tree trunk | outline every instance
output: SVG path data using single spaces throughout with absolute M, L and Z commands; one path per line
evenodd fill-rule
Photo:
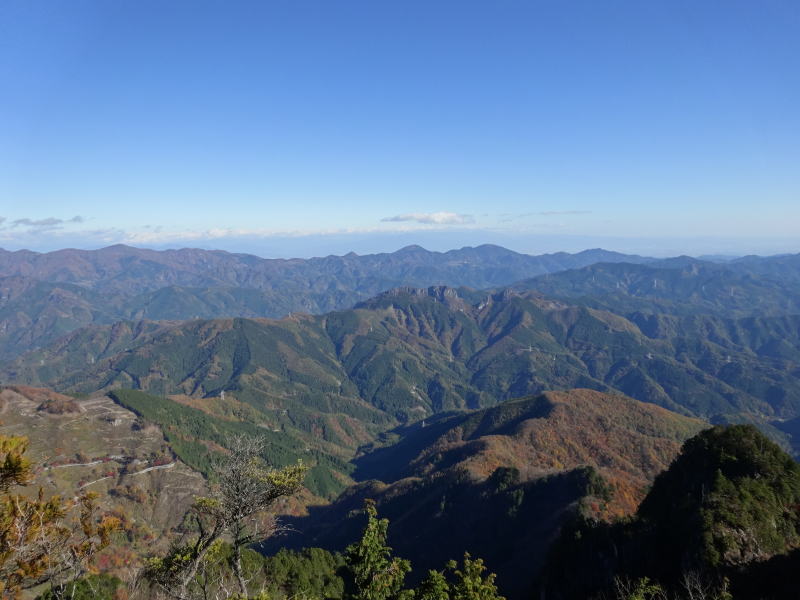
M 247 585 L 243 574 L 242 561 L 242 554 L 241 552 L 242 542 L 236 538 L 233 543 L 234 557 L 233 564 L 234 572 L 238 582 L 242 598 L 247 598 Z
M 192 559 L 187 570 L 180 579 L 178 589 L 178 597 L 183 599 L 188 597 L 188 589 L 198 572 L 200 565 L 211 546 L 222 534 L 222 528 L 218 525 L 212 532 L 203 539 L 199 539 L 195 545 Z

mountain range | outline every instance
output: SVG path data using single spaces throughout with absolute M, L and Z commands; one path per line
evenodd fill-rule
M 29 350 L 43 346 L 80 327 L 91 324 L 109 324 L 124 320 L 177 320 L 230 317 L 281 317 L 296 311 L 315 314 L 344 309 L 392 288 L 440 285 L 484 289 L 513 285 L 517 289 L 536 289 L 548 295 L 561 296 L 595 307 L 675 313 L 713 313 L 725 316 L 784 314 L 798 311 L 799 256 L 749 257 L 717 263 L 683 257 L 661 260 L 594 249 L 574 254 L 524 255 L 496 246 L 487 245 L 439 253 L 412 246 L 390 253 L 360 256 L 354 254 L 308 259 L 263 259 L 255 256 L 193 249 L 158 251 L 116 246 L 94 251 L 66 250 L 42 254 L 27 251 L 9 252 L 0 250 L 0 360 L 10 360 Z
M 268 414 L 276 427 L 298 427 L 307 431 L 322 419 L 354 419 L 382 427 L 419 419 L 445 410 L 486 407 L 503 400 L 551 390 L 579 387 L 618 392 L 686 414 L 719 421 L 734 419 L 785 419 L 800 415 L 800 316 L 726 318 L 710 315 L 619 314 L 545 298 L 535 292 L 481 292 L 460 288 L 434 287 L 390 291 L 350 309 L 317 316 L 297 315 L 279 320 L 257 319 L 194 320 L 176 323 L 134 322 L 80 329 L 46 348 L 29 353 L 0 369 L 2 381 L 48 386 L 63 392 L 87 394 L 121 387 L 139 389 L 158 394 L 182 394 L 195 397 L 219 396 L 223 392 Z M 346 438 L 329 421 L 323 437 L 336 445 Z
M 126 319 L 158 320 L 230 317 L 281 317 L 293 312 L 321 313 L 349 307 L 360 301 L 397 286 L 449 285 L 482 288 L 506 285 L 531 276 L 588 265 L 601 261 L 646 261 L 650 259 L 600 250 L 532 256 L 489 245 L 438 253 L 413 245 L 392 253 L 359 256 L 355 254 L 308 259 L 263 259 L 256 256 L 194 249 L 155 251 L 118 245 L 94 251 L 66 250 L 42 254 L 27 251 L 9 252 L 0 250 L 0 360 L 11 358 L 25 351 L 43 345 L 85 324 L 107 324 Z
M 107 506 L 125 516 L 131 532 L 153 531 L 149 541 L 166 544 L 192 494 L 201 492 L 214 458 L 224 455 L 233 435 L 257 436 L 265 442 L 264 458 L 278 468 L 302 460 L 309 468 L 303 493 L 280 510 L 292 514 L 293 534 L 273 546 L 342 548 L 358 536 L 360 504 L 369 497 L 391 521 L 390 544 L 427 570 L 466 550 L 485 558 L 510 598 L 525 597 L 565 524 L 576 518 L 602 524 L 621 517 L 633 519 L 655 478 L 679 455 L 682 443 L 712 423 L 754 423 L 786 449 L 800 450 L 800 255 L 707 261 L 684 257 L 659 260 L 600 251 L 530 257 L 489 245 L 436 254 L 413 246 L 391 254 L 281 261 L 199 250 L 155 252 L 117 246 L 93 252 L 0 253 L 0 402 L 3 434 L 29 433 L 42 468 L 37 480 L 56 492 L 88 484 L 112 499 Z M 180 501 L 168 507 L 159 499 L 173 484 L 185 491 Z M 605 524 L 577 529 L 605 543 Z M 745 433 L 743 439 L 763 450 L 761 438 Z
M 144 554 L 165 546 L 182 526 L 184 513 L 195 495 L 203 493 L 210 455 L 222 451 L 231 434 L 259 435 L 266 443 L 267 458 L 277 467 L 301 458 L 313 468 L 306 478 L 306 490 L 296 499 L 279 507 L 289 534 L 273 539 L 262 551 L 317 546 L 338 551 L 360 535 L 360 507 L 367 497 L 375 500 L 382 515 L 391 518 L 390 541 L 400 554 L 412 557 L 422 569 L 437 567 L 464 550 L 483 556 L 509 596 L 521 598 L 546 560 L 548 549 L 564 523 L 577 513 L 608 519 L 633 513 L 655 477 L 669 465 L 682 443 L 706 426 L 700 421 L 619 395 L 586 390 L 547 393 L 511 401 L 481 410 L 450 411 L 382 432 L 356 450 L 349 469 L 316 447 L 304 447 L 292 431 L 259 430 L 259 413 L 229 397 L 202 402 L 186 397 L 160 397 L 126 389 L 87 398 L 75 398 L 41 388 L 13 386 L 0 389 L 0 404 L 5 416 L 0 434 L 26 433 L 31 441 L 31 455 L 41 466 L 34 481 L 49 494 L 79 489 L 97 493 L 103 509 L 121 519 L 124 535 L 98 559 L 105 570 L 118 574 Z M 328 488 L 321 467 L 341 478 L 338 489 Z M 327 494 L 344 491 L 329 504 L 315 493 Z
M 89 395 L 127 388 L 178 399 L 186 406 L 224 417 L 218 405 L 236 405 L 247 421 L 285 439 L 274 449 L 281 462 L 307 448 L 316 455 L 314 493 L 330 497 L 352 481 L 347 463 L 357 449 L 393 427 L 449 411 L 491 407 L 502 401 L 552 390 L 584 388 L 617 393 L 713 422 L 755 422 L 787 447 L 800 448 L 795 421 L 800 415 L 800 316 L 795 306 L 798 296 L 792 283 L 799 263 L 795 256 L 739 259 L 719 264 L 684 257 L 639 263 L 600 263 L 525 279 L 509 287 L 484 291 L 463 287 L 401 287 L 380 293 L 349 308 L 316 315 L 296 313 L 281 319 L 254 318 L 130 320 L 84 326 L 64 333 L 43 317 L 22 331 L 50 343 L 0 365 L 0 382 L 49 387 L 63 393 Z M 125 288 L 124 256 L 140 269 L 144 263 L 171 282 L 210 272 L 199 266 L 203 251 L 141 252 L 117 247 L 91 253 L 78 253 L 80 268 L 60 269 L 53 255 L 22 255 L 40 276 L 69 279 L 77 283 L 36 284 L 31 291 L 55 284 L 87 299 L 109 285 Z M 494 246 L 439 254 L 412 247 L 391 255 L 334 257 L 320 260 L 400 264 L 473 258 L 521 263 L 528 259 Z M 36 303 L 18 304 L 45 313 L 62 304 L 63 296 L 51 293 Z M 608 256 L 590 251 L 576 255 L 552 255 L 546 261 L 589 260 Z M 210 252 L 215 261 L 261 260 Z M 177 287 L 154 291 L 157 297 L 175 298 Z M 98 317 L 87 308 L 87 319 L 114 321 L 113 315 Z
M 429 251 L 419 246 L 409 246 L 395 252 L 360 256 L 355 254 L 306 259 L 264 259 L 251 255 L 193 249 L 156 251 L 117 245 L 93 251 L 63 250 L 43 254 L 27 251 L 11 252 L 0 250 L 0 276 L 22 276 L 48 282 L 73 284 L 99 291 L 147 292 L 170 286 L 195 287 L 239 287 L 253 289 L 291 290 L 292 284 L 310 291 L 330 292 L 332 286 L 370 295 L 377 292 L 368 290 L 369 286 L 427 285 L 431 278 L 444 285 L 462 285 L 480 288 L 502 285 L 540 274 L 580 267 L 598 262 L 645 262 L 653 259 L 596 249 L 573 254 L 561 253 L 533 256 L 517 253 L 498 246 L 467 247 L 442 253 Z
M 744 259 L 722 264 L 711 263 L 686 257 L 660 260 L 646 264 L 620 263 L 599 263 L 585 267 L 536 277 L 518 282 L 511 286 L 514 290 L 536 290 L 543 294 L 621 313 L 645 312 L 683 315 L 698 314 L 711 314 L 728 317 L 761 316 L 796 314 L 800 311 L 800 255 L 776 257 Z

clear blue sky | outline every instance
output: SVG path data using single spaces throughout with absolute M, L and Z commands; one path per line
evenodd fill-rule
M 437 248 L 496 241 L 524 251 L 568 250 L 591 244 L 652 253 L 800 251 L 800 4 L 796 0 L 726 1 L 415 0 L 206 2 L 201 0 L 57 1 L 6 0 L 0 4 L 0 218 L 0 247 L 50 249 L 64 246 L 95 247 L 119 241 L 136 245 L 216 247 L 272 255 L 384 250 L 415 241 Z

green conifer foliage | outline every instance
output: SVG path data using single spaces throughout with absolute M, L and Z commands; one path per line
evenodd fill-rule
M 445 576 L 442 572 L 434 570 L 430 570 L 427 577 L 423 580 L 415 591 L 414 600 L 449 600 L 450 586 Z
M 346 563 L 352 579 L 349 583 L 352 588 L 346 596 L 353 600 L 390 600 L 401 597 L 405 576 L 411 569 L 410 561 L 391 556 L 391 548 L 386 545 L 388 519 L 378 519 L 374 502 L 367 500 L 364 505 L 368 520 L 361 539 L 346 549 Z
M 499 594 L 495 582 L 495 574 L 491 573 L 484 575 L 486 568 L 482 559 L 472 559 L 469 554 L 465 552 L 462 565 L 459 569 L 455 561 L 448 562 L 448 569 L 453 572 L 454 582 L 451 586 L 450 596 L 451 600 L 505 600 Z
M 69 500 L 56 496 L 46 497 L 42 488 L 35 496 L 18 493 L 13 489 L 31 484 L 34 466 L 24 456 L 28 446 L 27 438 L 0 435 L 0 598 L 16 598 L 26 589 L 45 582 L 54 590 L 61 589 L 69 579 L 79 577 L 88 571 L 94 556 L 109 544 L 111 534 L 120 526 L 117 517 L 97 515 L 95 495 L 82 493 Z

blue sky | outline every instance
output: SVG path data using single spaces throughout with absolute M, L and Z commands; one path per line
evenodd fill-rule
M 389 250 L 414 242 L 438 249 L 491 242 L 530 252 L 601 246 L 653 254 L 800 252 L 800 4 L 795 1 L 538 1 L 294 0 L 242 2 L 187 0 L 53 1 L 7 0 L 0 4 L 0 218 L 0 247 L 48 250 L 64 246 L 97 247 L 120 242 L 153 247 L 200 246 L 282 256 Z

